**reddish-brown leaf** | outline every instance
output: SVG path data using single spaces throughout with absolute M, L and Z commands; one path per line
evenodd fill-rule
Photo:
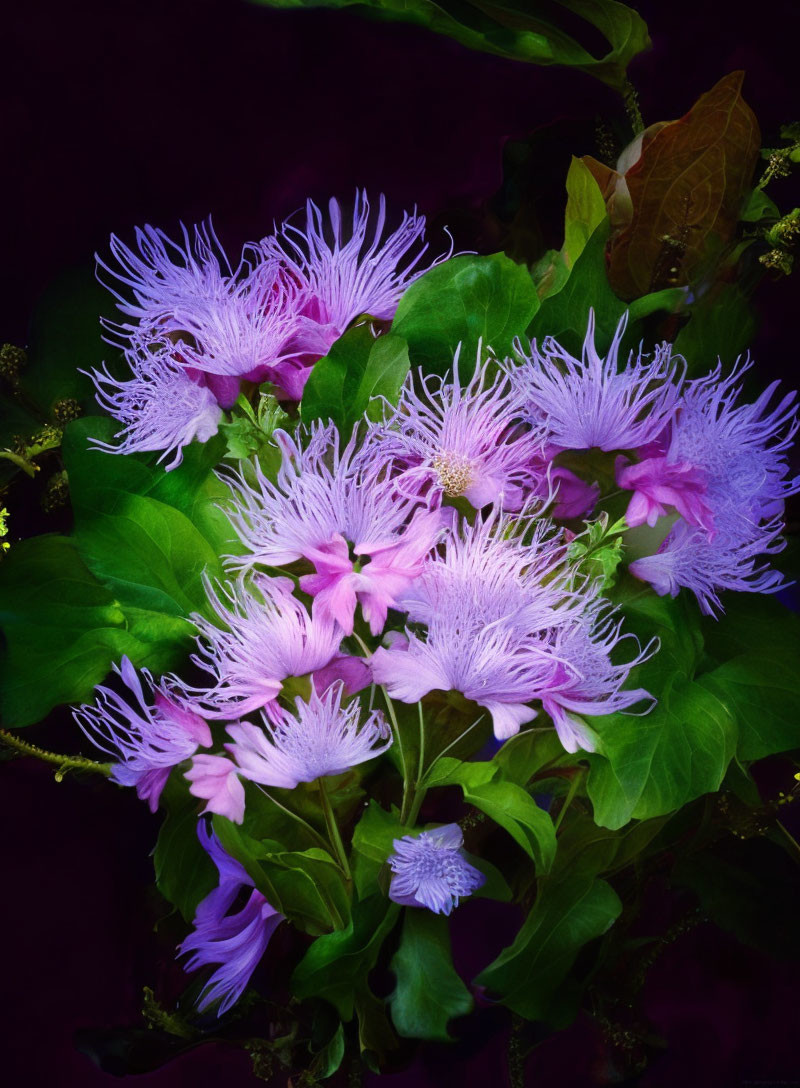
M 665 287 L 687 284 L 733 235 L 745 194 L 749 189 L 761 139 L 755 116 L 740 94 L 744 73 L 735 71 L 721 80 L 702 97 L 683 118 L 665 125 L 645 146 L 640 159 L 624 174 L 633 210 L 630 224 L 612 238 L 609 251 L 609 276 L 612 287 L 621 298 L 631 299 Z

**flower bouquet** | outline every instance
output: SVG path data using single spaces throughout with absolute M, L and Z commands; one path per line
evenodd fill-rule
M 764 379 L 746 356 L 751 273 L 787 261 L 798 212 L 782 215 L 763 190 L 778 166 L 798 156 L 793 129 L 757 181 L 758 129 L 734 72 L 677 121 L 640 126 L 613 164 L 575 157 L 567 175 L 564 246 L 529 262 L 457 251 L 446 235 L 425 238 L 425 219 L 366 197 L 305 208 L 230 261 L 208 221 L 174 237 L 147 225 L 98 256 L 99 276 L 117 305 L 104 319 L 107 357 L 71 371 L 44 427 L 5 451 L 9 487 L 58 456 L 54 488 L 69 493 L 74 529 L 15 542 L 0 566 L 4 639 L 2 740 L 8 750 L 132 790 L 162 819 L 152 859 L 179 967 L 145 1009 L 166 1057 L 211 1038 L 248 1048 L 257 1074 L 305 1083 L 401 1067 L 417 1046 L 450 1040 L 494 1008 L 510 1010 L 516 1042 L 509 1059 L 517 1083 L 532 1024 L 561 1028 L 588 1006 L 612 1038 L 636 994 L 652 943 L 631 931 L 654 871 L 693 893 L 693 913 L 724 913 L 717 850 L 755 837 L 776 851 L 798 849 L 779 819 L 779 800 L 761 797 L 750 769 L 760 758 L 800 748 L 797 716 L 798 619 L 782 604 L 785 500 L 800 489 L 788 463 L 797 423 L 795 395 Z M 454 960 L 450 929 L 459 915 L 501 933 L 502 943 L 469 978 Z M 3 350 L 7 401 L 19 413 L 53 396 L 19 351 Z M 74 722 L 57 754 L 25 740 L 18 730 L 69 704 Z M 103 414 L 85 414 L 89 380 Z M 627 1042 L 629 1065 L 641 1067 L 640 1042 Z

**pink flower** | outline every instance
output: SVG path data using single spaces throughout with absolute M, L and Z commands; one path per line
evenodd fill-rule
M 225 757 L 205 754 L 195 757 L 189 770 L 185 772 L 185 776 L 190 782 L 190 793 L 208 802 L 203 812 L 210 812 L 226 817 L 236 823 L 242 823 L 244 814 L 245 802 L 244 789 L 239 779 L 237 767 Z
M 632 528 L 646 523 L 651 527 L 655 525 L 659 517 L 666 515 L 668 506 L 672 507 L 690 524 L 713 531 L 713 514 L 706 500 L 707 488 L 707 478 L 703 470 L 685 461 L 670 462 L 666 455 L 648 458 L 636 464 L 628 463 L 626 458 L 618 457 L 616 463 L 616 479 L 620 487 L 634 491 L 626 515 L 627 524 Z

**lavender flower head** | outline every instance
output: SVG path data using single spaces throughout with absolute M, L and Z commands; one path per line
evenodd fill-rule
M 418 499 L 400 496 L 370 441 L 357 450 L 358 430 L 342 452 L 336 427 L 317 423 L 293 438 L 284 432 L 274 432 L 283 449 L 283 460 L 275 483 L 254 466 L 255 485 L 236 473 L 225 477 L 235 497 L 229 515 L 251 556 L 230 558 L 233 565 L 262 563 L 278 567 L 302 558 L 313 564 L 316 573 L 301 576 L 300 587 L 314 597 L 314 612 L 338 623 L 345 634 L 352 634 L 355 611 L 358 603 L 374 634 L 382 631 L 389 607 L 396 607 L 400 593 L 419 575 L 426 556 L 441 534 L 440 514 L 423 508 Z M 298 443 L 302 437 L 308 438 L 305 448 Z
M 415 702 L 432 690 L 455 690 L 491 712 L 496 738 L 505 740 L 537 715 L 532 703 L 539 700 L 552 716 L 565 746 L 571 745 L 576 734 L 566 714 L 579 708 L 594 714 L 637 702 L 645 693 L 619 691 L 631 666 L 612 667 L 608 654 L 621 638 L 619 625 L 607 626 L 595 620 L 604 603 L 591 583 L 577 579 L 564 562 L 564 553 L 552 526 L 543 520 L 528 534 L 510 535 L 506 518 L 494 526 L 479 519 L 448 539 L 443 554 L 429 560 L 419 580 L 403 597 L 410 619 L 427 625 L 424 633 L 408 627 L 405 639 L 395 639 L 390 648 L 378 648 L 372 657 L 373 678 L 402 702 Z
M 217 621 L 213 623 L 197 613 L 191 618 L 199 633 L 199 652 L 191 659 L 213 677 L 212 685 L 199 689 L 184 688 L 185 693 L 197 699 L 205 714 L 213 718 L 237 718 L 259 708 L 272 705 L 287 678 L 306 675 L 327 666 L 337 654 L 342 634 L 325 615 L 309 616 L 305 606 L 292 595 L 291 580 L 255 574 L 250 580 L 241 575 L 236 582 L 215 589 L 206 577 L 204 582 L 209 602 Z
M 217 1016 L 224 1014 L 241 997 L 275 930 L 284 917 L 269 904 L 242 866 L 225 852 L 214 834 L 202 820 L 198 823 L 198 837 L 220 873 L 218 886 L 198 905 L 194 920 L 194 930 L 179 947 L 178 955 L 192 954 L 185 965 L 188 972 L 209 965 L 218 965 L 204 986 L 197 1006 L 201 1012 L 218 1002 Z M 253 888 L 245 904 L 237 913 L 228 913 L 241 890 L 247 887 Z
M 119 267 L 112 267 L 96 255 L 99 268 L 125 289 L 124 294 L 112 283 L 101 280 L 117 300 L 119 310 L 132 320 L 119 325 L 104 323 L 110 332 L 120 334 L 124 342 L 150 332 L 160 336 L 176 331 L 175 311 L 199 301 L 224 299 L 234 272 L 209 220 L 190 231 L 181 223 L 182 243 L 173 241 L 161 230 L 148 225 L 135 230 L 136 250 L 127 246 L 115 235 L 110 236 L 110 249 Z
M 449 824 L 416 836 L 407 836 L 394 840 L 394 853 L 387 859 L 393 874 L 388 895 L 393 901 L 407 906 L 424 907 L 434 912 L 449 915 L 460 899 L 472 894 L 485 883 L 485 876 L 467 861 L 463 854 L 463 835 L 457 824 Z
M 183 448 L 194 440 L 205 442 L 217 432 L 223 412 L 212 390 L 193 377 L 174 359 L 174 346 L 165 342 L 126 352 L 126 360 L 133 374 L 128 381 L 115 379 L 105 366 L 88 374 L 96 386 L 98 403 L 124 426 L 115 436 L 120 442 L 116 445 L 94 440 L 92 445 L 107 452 L 121 454 L 144 451 L 161 451 L 160 463 L 170 454 L 175 454 L 166 466 L 167 471 L 177 467 L 183 459 Z
M 300 326 L 293 344 L 297 349 L 317 358 L 322 356 L 355 318 L 365 313 L 386 321 L 392 318 L 400 297 L 409 284 L 428 269 L 419 266 L 428 246 L 422 243 L 426 219 L 415 213 L 405 214 L 399 227 L 384 238 L 386 219 L 385 197 L 380 196 L 377 214 L 372 220 L 366 191 L 357 191 L 351 226 L 345 226 L 339 204 L 334 198 L 329 201 L 327 222 L 321 210 L 311 201 L 307 202 L 304 230 L 288 220 L 271 236 L 260 242 L 260 248 L 267 258 L 279 261 L 303 289 L 305 300 L 300 313 Z
M 658 437 L 675 413 L 685 368 L 672 358 L 669 344 L 658 345 L 651 360 L 639 354 L 634 360 L 632 352 L 626 365 L 621 369 L 619 359 L 620 343 L 627 324 L 627 313 L 621 318 L 605 359 L 595 350 L 595 314 L 590 310 L 581 359 L 574 358 L 551 337 L 546 338 L 540 349 L 533 341 L 530 356 L 525 356 L 520 345 L 518 350 L 523 359 L 520 365 L 508 364 L 508 372 L 523 405 L 524 416 L 537 426 L 544 425 L 549 442 L 555 447 L 571 450 L 598 448 L 604 451 L 630 449 L 642 446 Z
M 417 374 L 418 393 L 415 389 L 414 374 L 407 376 L 396 410 L 377 431 L 380 452 L 396 461 L 402 470 L 397 485 L 414 494 L 432 489 L 450 497 L 464 496 L 476 509 L 500 501 L 506 510 L 520 510 L 528 494 L 547 490 L 543 455 L 543 434 L 520 423 L 508 376 L 502 373 L 489 377 L 490 359 L 480 366 L 480 348 L 476 373 L 462 390 L 459 380 L 459 348 L 454 356 L 452 380 L 448 383 L 436 375 Z
M 264 785 L 292 789 L 301 782 L 310 782 L 322 777 L 340 774 L 359 764 L 377 757 L 387 750 L 392 742 L 391 732 L 380 711 L 374 711 L 361 723 L 361 708 L 357 699 L 342 706 L 344 684 L 339 680 L 321 696 L 314 691 L 307 702 L 299 698 L 295 700 L 296 711 L 293 716 L 283 711 L 271 724 L 264 718 L 264 729 L 247 722 L 229 725 L 227 730 L 235 743 L 226 746 L 245 778 Z
M 647 460 L 647 472 L 633 477 L 629 469 L 618 473 L 618 481 L 636 488 L 633 501 L 642 496 L 643 505 L 656 502 L 659 483 L 678 465 L 687 466 L 701 487 L 705 517 L 697 516 L 683 492 L 672 501 L 681 518 L 667 534 L 657 554 L 636 560 L 630 568 L 634 575 L 650 582 L 658 593 L 675 595 L 682 585 L 693 590 L 704 613 L 713 614 L 722 607 L 718 592 L 724 589 L 755 592 L 774 592 L 783 586 L 783 577 L 758 559 L 781 550 L 781 518 L 785 497 L 800 490 L 800 477 L 789 479 L 785 452 L 798 428 L 794 393 L 787 394 L 770 410 L 769 406 L 779 383 L 772 383 L 753 404 L 740 403 L 742 373 L 750 366 L 749 361 L 722 380 L 720 366 L 704 378 L 689 382 L 679 409 L 659 453 Z
M 181 703 L 162 686 L 156 685 L 147 670 L 140 670 L 145 682 L 154 696 L 154 705 L 149 705 L 139 676 L 128 658 L 123 656 L 119 666 L 114 665 L 114 670 L 121 678 L 130 694 L 127 699 L 104 685 L 96 688 L 96 706 L 83 705 L 73 710 L 74 718 L 87 737 L 101 750 L 118 758 L 113 767 L 111 779 L 121 785 L 136 787 L 137 796 L 148 802 L 151 811 L 156 812 L 160 796 L 172 768 L 192 756 L 199 746 L 210 747 L 212 740 L 208 724 L 185 704 Z

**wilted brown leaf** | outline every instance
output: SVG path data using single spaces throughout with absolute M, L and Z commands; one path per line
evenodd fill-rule
M 711 91 L 705 93 L 682 119 L 666 124 L 644 147 L 641 157 L 624 175 L 632 207 L 630 224 L 611 237 L 609 279 L 617 295 L 628 300 L 661 288 L 689 284 L 711 255 L 720 250 L 733 234 L 745 194 L 749 189 L 761 139 L 755 116 L 740 94 L 744 73 L 734 72 L 720 80 Z M 607 175 L 598 182 L 607 188 L 611 179 Z

